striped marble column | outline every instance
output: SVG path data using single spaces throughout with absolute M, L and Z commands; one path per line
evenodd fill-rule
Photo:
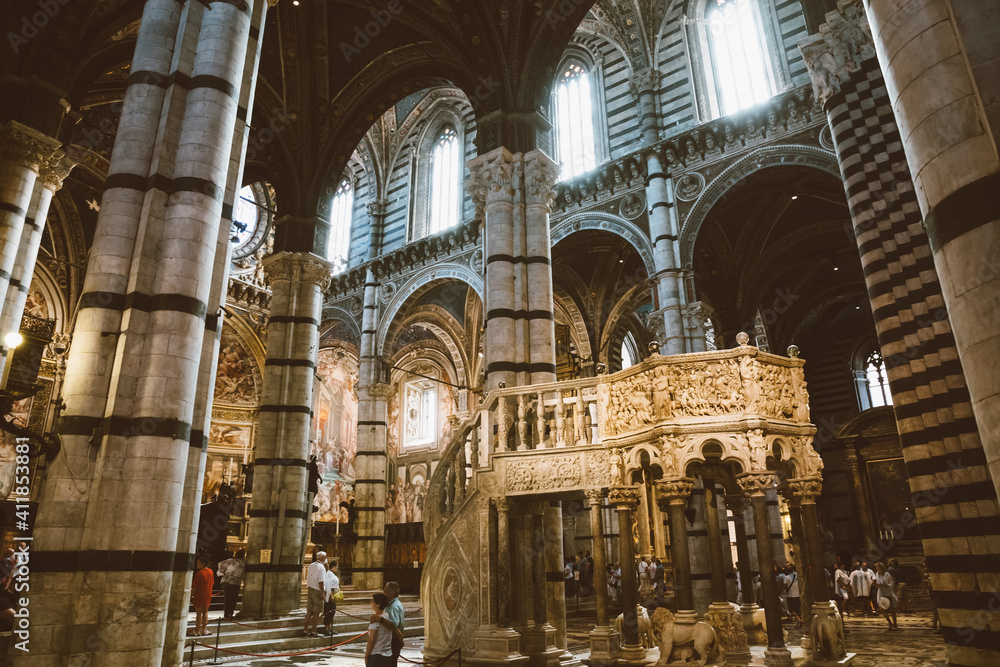
M 980 424 L 975 414 L 947 303 L 934 261 L 934 247 L 925 230 L 920 200 L 912 179 L 890 94 L 871 45 L 855 51 L 869 56 L 849 64 L 852 73 L 844 78 L 828 77 L 824 56 L 838 41 L 864 35 L 864 15 L 855 13 L 849 20 L 831 12 L 827 39 L 814 37 L 799 43 L 814 79 L 817 96 L 825 104 L 843 177 L 882 354 L 885 360 L 895 414 L 916 514 L 889 518 L 907 531 L 918 524 L 951 665 L 978 666 L 1000 664 L 997 632 L 987 629 L 1000 623 L 1000 614 L 992 605 L 1000 589 L 1000 563 L 983 555 L 987 545 L 1000 542 L 996 481 L 991 476 L 984 440 L 996 440 L 995 414 Z M 979 360 L 977 374 L 996 365 L 996 356 Z M 989 301 L 984 291 L 979 308 L 985 315 Z M 962 270 L 975 272 L 979 267 L 969 260 Z
M 13 120 L 0 127 L 0 295 L 9 295 L 5 300 L 0 337 L 18 328 L 20 321 L 14 322 L 13 307 L 18 285 L 11 283 L 18 264 L 22 239 L 26 220 L 33 202 L 33 194 L 40 170 L 55 154 L 61 143 Z M 0 340 L 0 354 L 6 358 L 7 352 Z M 12 301 L 9 308 L 6 303 L 7 299 Z M 33 235 L 29 227 L 27 236 Z
M 511 387 L 526 384 L 524 369 L 525 363 L 523 344 L 519 345 L 516 335 L 516 309 L 514 215 L 514 182 L 517 164 L 514 155 L 502 147 L 466 163 L 472 176 L 466 185 L 476 203 L 477 216 L 484 220 L 485 293 L 484 340 L 484 354 L 486 366 L 485 390 L 489 391 L 498 388 L 500 381 Z
M 388 200 L 384 198 L 377 198 L 366 204 L 370 219 L 370 223 L 368 245 L 366 256 L 366 260 L 372 260 L 379 256 L 381 250 L 385 219 L 387 214 Z
M 542 151 L 536 149 L 524 155 L 524 161 L 525 251 L 523 266 L 524 289 L 518 292 L 527 294 L 526 319 L 529 330 L 529 362 L 530 384 L 555 382 L 555 346 L 551 260 L 550 213 L 558 171 L 557 165 Z
M 256 2 L 251 8 L 249 39 L 240 87 L 236 117 L 230 152 L 230 164 L 217 239 L 199 368 L 198 392 L 195 398 L 191 437 L 177 540 L 177 552 L 194 554 L 199 532 L 200 507 L 207 455 L 208 436 L 223 320 L 223 308 L 231 259 L 231 229 L 234 204 L 243 183 L 244 162 L 249 136 L 247 117 L 253 105 L 261 47 L 260 32 L 269 6 L 268 2 Z M 190 572 L 174 572 L 167 615 L 166 643 L 162 663 L 164 667 L 182 662 L 183 639 L 187 628 L 187 611 L 190 599 L 191 576 Z M 228 523 L 219 519 L 219 524 L 202 527 L 208 536 L 219 531 L 228 533 Z
M 65 664 L 66 657 L 97 654 L 110 664 L 173 664 L 181 633 L 168 629 L 167 615 L 176 604 L 178 573 L 190 571 L 194 554 L 179 550 L 182 521 L 185 489 L 197 489 L 187 480 L 197 390 L 225 189 L 229 176 L 240 85 L 243 80 L 250 29 L 250 7 L 230 4 L 147 0 L 144 11 L 76 325 L 63 396 L 67 406 L 59 427 L 64 449 L 49 470 L 39 510 L 33 567 L 37 584 L 35 625 L 44 649 L 32 653 L 27 664 Z
M 549 223 L 549 214 L 557 171 L 554 163 L 540 150 L 513 154 L 501 147 L 466 163 L 472 176 L 466 185 L 476 203 L 478 215 L 485 219 L 484 247 L 485 263 L 485 325 L 486 389 L 495 389 L 501 381 L 510 387 L 555 380 L 555 354 Z
M 676 259 L 676 246 L 678 238 L 676 223 L 672 218 L 676 215 L 671 178 L 656 151 L 650 150 L 643 155 L 647 165 L 646 192 L 650 235 L 653 245 L 653 257 L 656 274 L 651 277 L 656 287 L 658 309 L 662 316 L 664 328 L 664 340 L 660 341 L 662 354 L 679 354 L 687 351 L 684 324 L 682 316 L 682 278 Z M 633 75 L 629 81 L 630 90 L 638 102 L 644 146 L 651 147 L 659 141 L 655 96 L 659 88 L 659 72 L 653 68 Z
M 353 548 L 352 584 L 363 589 L 383 588 L 382 573 L 384 561 L 385 531 L 385 503 L 387 479 L 387 407 L 392 387 L 382 382 L 380 363 L 376 348 L 376 337 L 379 319 L 378 284 L 373 267 L 369 266 L 366 273 L 362 320 L 362 329 L 359 365 L 359 380 L 356 386 L 358 398 L 358 424 L 355 493 L 355 504 L 358 512 L 355 527 L 356 541 Z
M 264 266 L 272 291 L 257 440 L 255 451 L 253 505 L 249 515 L 247 563 L 242 609 L 252 617 L 277 617 L 301 606 L 302 541 L 307 538 L 311 513 L 307 507 L 307 465 L 315 374 L 319 342 L 319 328 L 324 292 L 329 285 L 332 267 L 326 260 L 310 253 L 279 252 L 264 259 Z M 270 558 L 262 557 L 262 551 L 270 551 Z
M 988 1 L 936 0 L 905 0 L 889 3 L 865 3 L 872 33 L 877 41 L 876 51 L 887 85 L 887 100 L 892 106 L 920 208 L 954 335 L 954 344 L 963 365 L 965 379 L 996 492 L 1000 495 L 1000 374 L 995 371 L 1000 355 L 1000 201 L 1000 152 L 997 138 L 1000 128 L 996 107 L 1000 86 L 995 67 L 1000 51 L 1000 26 L 997 3 Z M 1000 615 L 993 613 L 994 625 L 1000 623 Z
M 37 177 L 25 219 L 9 284 L 0 319 L 0 332 L 16 331 L 19 327 L 21 316 L 26 302 L 49 209 L 53 196 L 62 186 L 63 181 L 75 165 L 61 150 L 55 152 L 49 159 L 39 165 Z

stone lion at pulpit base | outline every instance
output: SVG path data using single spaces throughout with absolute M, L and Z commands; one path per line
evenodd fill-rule
M 652 630 L 660 650 L 660 659 L 656 664 L 660 666 L 680 664 L 689 664 L 706 665 L 709 661 L 714 662 L 722 659 L 723 652 L 718 642 L 715 631 L 709 624 L 699 621 L 692 624 L 676 623 L 673 613 L 662 607 L 655 610 L 651 618 Z

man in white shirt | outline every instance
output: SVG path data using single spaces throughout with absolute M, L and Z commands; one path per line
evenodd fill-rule
M 316 637 L 316 625 L 323 614 L 325 601 L 326 579 L 326 552 L 320 551 L 316 553 L 314 562 L 310 565 L 307 571 L 307 603 L 304 632 L 305 636 Z

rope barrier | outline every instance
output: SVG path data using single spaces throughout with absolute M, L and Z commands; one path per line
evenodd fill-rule
M 193 640 L 192 645 L 196 644 L 206 648 L 214 649 L 233 654 L 245 656 L 274 658 L 281 657 L 293 657 L 312 654 L 330 650 L 355 641 L 362 637 L 368 635 L 367 630 L 349 639 L 334 645 L 312 650 L 293 653 L 277 654 L 264 654 L 243 652 L 224 648 L 220 646 L 214 646 Z
M 421 662 L 412 660 L 401 655 L 398 657 L 406 662 L 416 665 L 428 666 L 432 667 L 443 664 L 456 654 L 458 654 L 461 662 L 461 648 L 458 648 L 437 661 L 431 662 Z

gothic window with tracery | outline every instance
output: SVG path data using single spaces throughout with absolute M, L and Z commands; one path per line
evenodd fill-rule
M 867 387 L 870 400 L 870 407 L 878 407 L 892 405 L 891 396 L 887 379 L 885 363 L 880 352 L 876 349 L 868 357 L 866 361 L 865 374 L 867 381 Z
M 436 384 L 433 380 L 421 379 L 404 384 L 404 436 L 403 441 L 404 447 L 418 447 L 434 444 L 437 424 L 437 391 Z
M 773 73 L 766 44 L 757 0 L 709 0 L 710 6 L 706 12 L 709 52 L 707 74 L 710 89 L 714 89 L 717 115 L 727 115 L 768 100 L 776 93 Z
M 353 188 L 349 180 L 345 179 L 340 184 L 335 193 L 331 207 L 331 226 L 327 250 L 327 258 L 333 265 L 333 273 L 339 273 L 347 269 L 349 252 L 353 207 Z
M 581 63 L 571 62 L 564 69 L 560 75 L 555 90 L 555 123 L 558 157 L 561 169 L 560 180 L 569 179 L 592 169 L 596 166 L 596 152 L 593 110 L 593 96 L 590 75 Z
M 458 224 L 459 216 L 462 157 L 461 140 L 453 127 L 447 126 L 440 134 L 433 147 L 431 162 L 432 167 L 431 184 L 430 211 L 428 234 L 432 235 Z

